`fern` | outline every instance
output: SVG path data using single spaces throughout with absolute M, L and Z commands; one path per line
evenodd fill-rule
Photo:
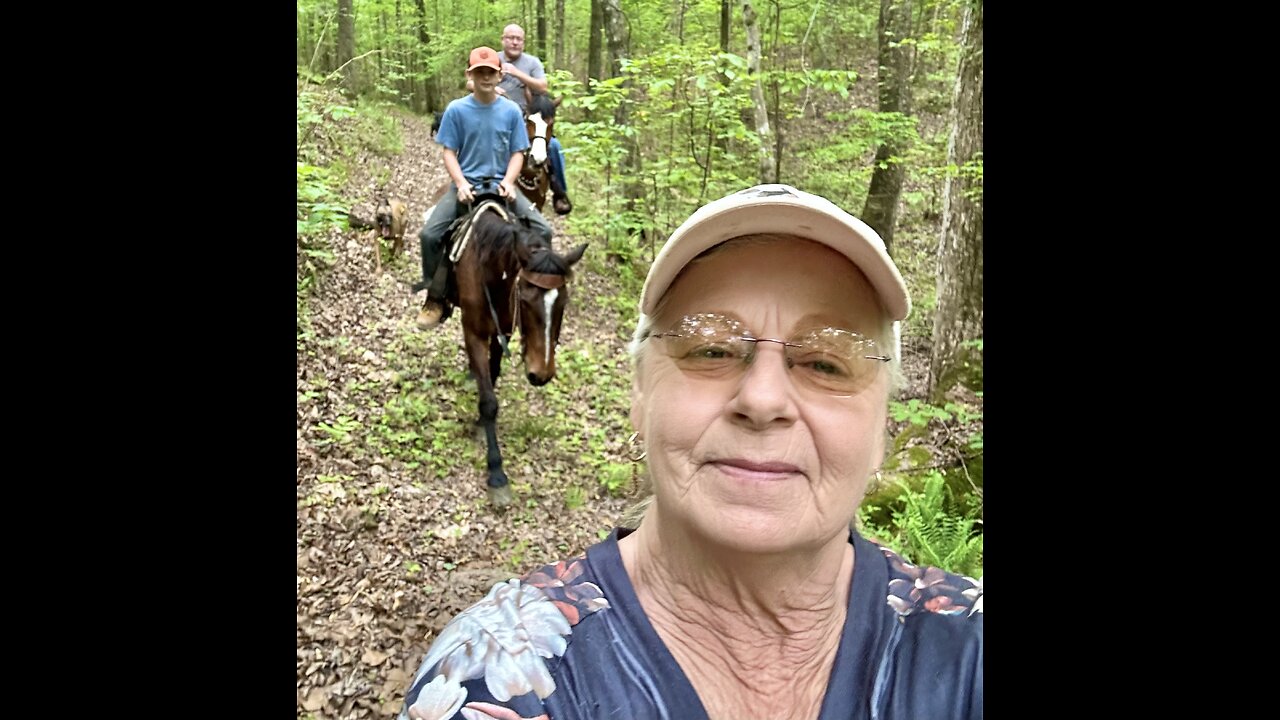
M 948 499 L 945 479 L 940 473 L 932 472 L 927 477 L 921 491 L 914 491 L 904 487 L 904 493 L 900 496 L 903 506 L 893 513 L 892 527 L 875 526 L 867 521 L 867 516 L 876 509 L 867 506 L 861 509 L 864 530 L 873 537 L 882 541 L 915 563 L 938 567 L 953 573 L 974 577 L 983 576 L 983 537 L 981 529 L 980 508 L 972 508 L 961 516 L 948 509 Z

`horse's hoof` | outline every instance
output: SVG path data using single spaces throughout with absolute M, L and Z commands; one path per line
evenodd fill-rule
M 488 498 L 493 507 L 500 510 L 505 508 L 512 504 L 514 500 L 509 484 L 498 487 L 487 486 Z

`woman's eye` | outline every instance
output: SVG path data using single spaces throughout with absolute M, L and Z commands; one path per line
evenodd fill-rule
M 796 359 L 794 364 L 819 374 L 837 377 L 846 377 L 850 375 L 850 369 L 846 363 L 829 355 L 819 354 L 810 354 Z
M 687 356 L 691 358 L 710 359 L 728 359 L 737 357 L 737 352 L 729 345 L 702 345 L 694 348 Z

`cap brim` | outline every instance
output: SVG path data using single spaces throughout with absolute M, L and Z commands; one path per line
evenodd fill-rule
M 781 234 L 794 235 L 822 243 L 846 256 L 866 277 L 876 291 L 885 310 L 892 320 L 903 320 L 909 315 L 911 307 L 909 295 L 902 277 L 884 248 L 883 240 L 868 225 L 819 197 L 776 194 L 768 196 L 731 196 L 701 208 L 668 239 L 652 265 L 641 296 L 641 313 L 652 315 L 658 302 L 684 267 L 701 253 L 729 239 L 752 234 Z M 828 210 L 815 207 L 817 202 L 826 203 Z

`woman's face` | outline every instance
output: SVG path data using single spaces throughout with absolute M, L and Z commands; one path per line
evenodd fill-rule
M 675 522 L 704 540 L 741 551 L 772 552 L 822 544 L 846 532 L 869 478 L 883 458 L 888 385 L 888 368 L 877 367 L 874 381 L 852 397 L 837 397 L 802 382 L 797 370 L 789 370 L 781 344 L 757 343 L 754 359 L 743 371 L 708 375 L 686 371 L 654 344 L 666 339 L 648 338 L 633 387 L 632 421 L 645 440 L 661 522 Z M 809 240 L 792 239 L 761 244 L 733 244 L 686 268 L 667 293 L 665 304 L 654 319 L 654 333 L 670 331 L 685 316 L 712 313 L 739 321 L 755 338 L 791 338 L 801 331 L 830 327 L 876 336 L 881 325 L 880 306 L 868 281 L 845 256 Z

